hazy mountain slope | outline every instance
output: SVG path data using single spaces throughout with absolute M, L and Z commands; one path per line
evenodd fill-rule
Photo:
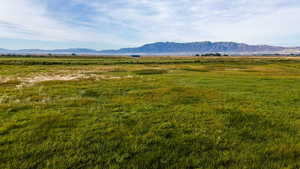
M 210 52 L 253 52 L 274 51 L 280 51 L 286 48 L 282 47 L 263 45 L 248 45 L 243 43 L 225 42 L 199 42 L 185 43 L 163 42 L 159 42 L 157 43 L 147 44 L 140 47 L 134 48 L 125 48 L 117 50 L 112 50 L 100 51 L 103 53 L 174 53 L 195 52 L 203 53 Z
M 12 50 L 0 49 L 0 53 L 33 54 L 31 53 L 40 54 L 50 53 L 57 54 L 68 54 L 72 53 L 83 54 L 162 54 L 166 53 L 173 54 L 198 53 L 209 53 L 213 52 L 234 53 L 275 53 L 300 52 L 300 47 L 284 47 L 264 45 L 249 45 L 244 43 L 226 42 L 213 42 L 205 41 L 203 42 L 180 43 L 170 42 L 161 42 L 146 44 L 142 46 L 133 48 L 124 48 L 117 50 L 105 50 L 99 51 L 91 49 L 81 48 L 60 49 L 50 50 L 32 49 Z

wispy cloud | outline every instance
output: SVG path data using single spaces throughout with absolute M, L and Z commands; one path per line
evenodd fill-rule
M 43 3 L 36 3 L 39 1 L 29 0 L 12 0 L 3 2 L 0 8 L 0 37 L 5 38 L 16 38 L 32 40 L 57 41 L 66 41 L 73 42 L 71 41 L 84 42 L 98 42 L 106 38 L 106 43 L 119 43 L 123 40 L 113 35 L 103 34 L 94 30 L 89 27 L 85 26 L 82 22 L 73 20 L 77 24 L 72 24 L 68 22 L 62 17 L 55 17 L 56 9 L 48 10 L 47 1 Z M 72 13 L 77 11 L 68 11 L 63 14 L 73 16 Z M 58 5 L 57 8 L 61 8 Z
M 163 0 L 114 0 L 112 1 L 100 0 L 11 0 L 2 3 L 0 7 L 0 37 L 5 38 L 15 38 L 35 40 L 61 41 L 68 42 L 92 42 L 100 45 L 105 44 L 112 47 L 129 46 L 139 45 L 139 44 L 158 41 L 200 41 L 204 40 L 221 41 L 233 41 L 253 43 L 261 43 L 287 45 L 300 45 L 299 35 L 300 37 L 300 23 L 297 21 L 300 16 L 300 0 L 234 0 L 230 1 L 226 0 Z

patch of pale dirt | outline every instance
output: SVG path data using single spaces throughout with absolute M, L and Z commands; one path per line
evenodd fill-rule
M 27 83 L 37 83 L 47 81 L 69 81 L 79 79 L 85 77 L 80 74 L 78 75 L 62 75 L 46 76 L 37 76 L 30 78 L 20 79 L 23 81 Z
M 102 75 L 98 73 L 108 72 L 114 69 L 110 67 L 105 69 L 102 68 L 95 71 L 94 69 L 93 71 L 87 70 L 62 70 L 54 72 L 31 74 L 25 77 L 6 77 L 0 76 L 0 84 L 15 80 L 20 82 L 20 84 L 15 86 L 18 88 L 22 88 L 27 86 L 31 86 L 41 82 L 52 81 L 70 81 L 84 79 L 88 79 L 92 78 L 96 80 L 104 80 L 121 79 L 132 78 L 132 76 L 122 76 Z
M 8 83 L 6 82 L 13 80 L 11 78 L 5 77 L 1 77 L 0 75 L 0 84 L 3 83 Z
M 108 75 L 88 74 L 44 74 L 40 74 L 36 76 L 26 77 L 19 77 L 15 78 L 11 77 L 1 77 L 0 75 L 0 83 L 5 83 L 12 80 L 16 80 L 22 82 L 18 85 L 15 86 L 18 88 L 22 88 L 28 86 L 32 86 L 36 84 L 41 82 L 52 81 L 70 81 L 84 79 L 88 79 L 92 78 L 96 80 L 105 80 L 122 79 L 133 78 L 133 76 L 114 76 Z

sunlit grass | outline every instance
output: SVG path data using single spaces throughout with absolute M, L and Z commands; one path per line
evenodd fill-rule
M 187 58 L 158 58 L 133 59 L 127 58 L 81 59 L 11 58 L 0 58 L 0 169 L 51 168 L 59 169 L 76 168 L 132 168 L 136 169 L 161 168 L 183 169 L 188 168 L 271 168 L 299 168 L 300 148 L 300 61 L 281 59 L 243 59 L 233 58 L 229 59 Z M 79 73 L 91 77 L 68 80 L 47 80 L 18 87 L 24 78 L 33 78 L 38 76 L 71 75 Z

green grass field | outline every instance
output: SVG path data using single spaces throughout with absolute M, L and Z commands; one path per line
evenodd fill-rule
M 0 169 L 147 169 L 188 169 L 197 168 L 201 169 L 222 168 L 249 169 L 300 169 L 300 60 L 292 59 L 260 58 L 138 58 L 102 58 L 0 58 Z

